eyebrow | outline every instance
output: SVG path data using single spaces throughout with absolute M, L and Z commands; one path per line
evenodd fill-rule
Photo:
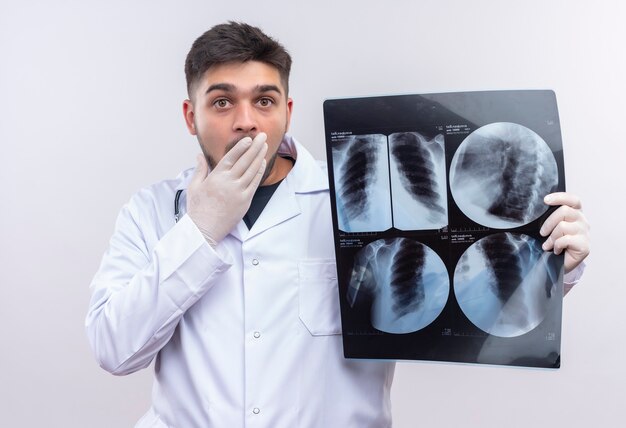
M 277 92 L 278 94 L 282 94 L 282 93 L 279 87 L 275 85 L 260 85 L 256 87 L 257 92 L 261 92 L 261 93 L 273 91 Z
M 231 84 L 225 83 L 218 83 L 208 86 L 210 87 L 206 90 L 205 94 L 207 94 L 212 91 L 217 90 L 221 90 L 227 92 L 234 92 L 235 90 L 235 86 Z
M 220 90 L 227 92 L 235 92 L 236 90 L 235 85 L 227 83 L 217 83 L 209 86 L 205 93 L 206 94 L 210 93 L 211 91 Z M 258 93 L 263 93 L 273 91 L 279 94 L 283 94 L 278 86 L 270 84 L 266 85 L 257 85 L 253 90 Z

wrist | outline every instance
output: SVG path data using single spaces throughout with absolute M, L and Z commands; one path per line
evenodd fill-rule
M 218 242 L 209 231 L 207 228 L 203 227 L 203 225 L 195 220 L 192 214 L 188 213 L 189 216 L 192 221 L 198 230 L 202 235 L 208 244 L 214 249 L 218 246 Z
M 203 233 L 203 235 L 208 244 L 214 249 L 216 248 L 218 243 L 212 238 L 208 235 Z

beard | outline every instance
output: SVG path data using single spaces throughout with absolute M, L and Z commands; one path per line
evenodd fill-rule
M 262 178 L 260 184 L 261 187 L 273 169 L 276 158 L 278 155 L 277 151 L 274 152 L 266 163 L 266 167 Z M 218 162 L 216 159 L 205 150 L 204 145 L 198 138 L 202 152 L 209 166 L 211 171 L 215 168 Z M 230 151 L 239 141 L 247 136 L 251 138 L 254 137 L 250 135 L 246 135 L 230 142 L 227 144 L 224 155 Z
M 269 161 L 267 161 L 265 170 L 262 178 L 260 182 L 260 186 L 263 186 L 267 178 L 271 172 L 274 166 L 275 161 L 279 153 L 275 152 L 274 152 L 270 158 Z

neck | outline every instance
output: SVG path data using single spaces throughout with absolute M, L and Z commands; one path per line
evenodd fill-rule
M 266 175 L 265 179 L 262 181 L 261 186 L 265 186 L 274 184 L 286 177 L 293 167 L 293 163 L 289 160 L 281 157 L 277 155 L 274 160 L 273 165 L 267 165 L 272 167 L 270 172 Z

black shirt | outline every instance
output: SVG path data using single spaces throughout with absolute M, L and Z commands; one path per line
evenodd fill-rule
M 250 207 L 247 213 L 244 215 L 243 220 L 248 228 L 249 230 L 256 221 L 271 198 L 273 194 L 283 180 L 281 180 L 276 183 L 266 186 L 259 186 L 253 196 Z M 295 159 L 285 156 L 284 158 L 295 164 Z
M 246 214 L 244 215 L 243 219 L 249 230 L 256 221 L 271 198 L 273 194 L 283 180 L 278 181 L 280 182 L 266 186 L 262 186 L 258 187 L 252 199 L 250 207 Z

